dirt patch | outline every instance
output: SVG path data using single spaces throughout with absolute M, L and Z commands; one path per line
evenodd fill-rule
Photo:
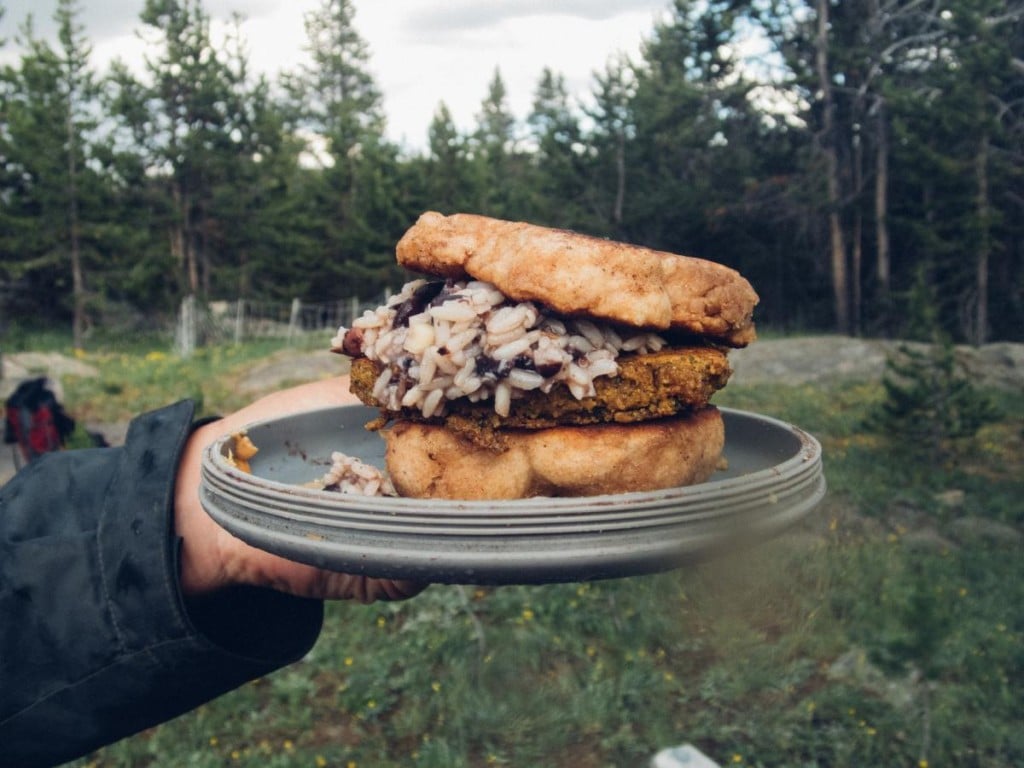
M 348 372 L 349 368 L 348 358 L 326 351 L 303 351 L 286 349 L 273 354 L 247 371 L 239 384 L 239 391 L 254 395 L 264 394 L 295 384 L 341 375 Z
M 98 371 L 95 367 L 76 358 L 55 352 L 26 352 L 5 354 L 0 362 L 0 398 L 6 399 L 23 380 L 43 376 L 49 379 L 58 398 L 63 399 L 61 380 L 64 376 L 94 377 L 98 375 Z

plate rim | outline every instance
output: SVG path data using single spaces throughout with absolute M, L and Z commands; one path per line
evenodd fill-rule
M 669 570 L 716 556 L 728 546 L 752 546 L 777 535 L 810 513 L 823 499 L 827 489 L 820 442 L 805 430 L 771 416 L 730 408 L 721 408 L 726 419 L 745 418 L 796 437 L 796 450 L 779 463 L 741 475 L 659 491 L 572 498 L 541 497 L 503 501 L 431 500 L 339 494 L 247 474 L 227 464 L 220 452 L 231 434 L 221 436 L 204 449 L 200 498 L 209 515 L 225 529 L 254 546 L 315 567 L 372 577 L 411 579 L 434 583 L 495 585 L 540 584 L 635 576 Z M 297 412 L 251 423 L 246 429 L 268 426 L 283 420 L 366 406 L 354 404 Z M 589 525 L 597 511 L 619 525 Z M 415 518 L 413 526 L 400 525 L 405 517 Z
M 663 505 L 674 501 L 724 493 L 739 489 L 752 489 L 765 482 L 769 482 L 793 468 L 796 474 L 816 471 L 822 460 L 821 443 L 806 430 L 771 416 L 729 407 L 717 406 L 725 417 L 747 419 L 789 433 L 799 442 L 799 450 L 778 464 L 738 476 L 708 480 L 701 483 L 656 490 L 577 497 L 556 497 L 544 496 L 507 500 L 467 500 L 421 499 L 409 497 L 374 497 L 337 493 L 249 474 L 229 465 L 223 456 L 223 446 L 236 433 L 273 425 L 285 419 L 338 412 L 349 409 L 367 409 L 361 404 L 346 404 L 290 413 L 283 416 L 254 421 L 231 433 L 220 436 L 204 449 L 202 460 L 203 475 L 219 476 L 243 487 L 258 487 L 261 493 L 279 494 L 289 499 L 304 498 L 322 503 L 328 508 L 359 509 L 366 512 L 382 512 L 392 509 L 404 511 L 443 509 L 447 514 L 458 513 L 507 516 L 517 513 L 527 514 L 536 507 L 568 513 L 575 508 L 581 514 L 599 507 Z M 340 443 L 338 451 L 345 452 Z

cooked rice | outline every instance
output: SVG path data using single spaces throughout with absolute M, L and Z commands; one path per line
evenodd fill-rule
M 335 451 L 332 455 L 332 467 L 316 484 L 325 490 L 369 496 L 396 496 L 397 494 L 390 481 L 381 470 L 358 459 Z
M 443 284 L 415 279 L 385 304 L 353 321 L 362 355 L 384 366 L 372 394 L 386 409 L 418 408 L 425 418 L 445 415 L 447 401 L 465 397 L 475 402 L 492 399 L 496 413 L 507 417 L 513 400 L 522 392 L 536 388 L 548 393 L 556 384 L 563 383 L 577 399 L 595 395 L 594 378 L 617 375 L 619 352 L 641 353 L 654 352 L 665 346 L 665 340 L 655 333 L 625 329 L 585 319 L 552 316 L 533 302 L 512 303 L 492 284 L 481 281 L 449 281 Z M 341 351 L 349 329 L 341 327 L 331 346 Z

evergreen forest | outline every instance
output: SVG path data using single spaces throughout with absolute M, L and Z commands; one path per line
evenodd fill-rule
M 910 338 L 942 335 L 966 343 L 1024 339 L 1024 0 L 668 0 L 636 57 L 611 50 L 586 99 L 572 98 L 563 75 L 538 61 L 532 109 L 525 117 L 511 113 L 501 69 L 494 70 L 471 129 L 457 127 L 440 88 L 424 149 L 412 150 L 388 139 L 382 96 L 352 0 L 325 0 L 306 17 L 306 63 L 272 78 L 254 75 L 238 22 L 228 40 L 215 39 L 203 0 L 145 0 L 136 30 L 149 44 L 144 73 L 117 62 L 104 72 L 93 67 L 79 0 L 53 0 L 58 39 L 49 42 L 36 33 L 31 19 L 0 19 L 3 48 L 18 50 L 0 68 L 0 325 L 69 327 L 79 347 L 96 326 L 131 328 L 172 316 L 183 296 L 321 301 L 373 296 L 405 279 L 394 263 L 393 244 L 423 210 L 473 212 L 546 224 L 720 261 L 741 270 L 762 296 L 756 319 L 762 328 Z M 756 61 L 743 53 L 751 38 L 765 43 Z

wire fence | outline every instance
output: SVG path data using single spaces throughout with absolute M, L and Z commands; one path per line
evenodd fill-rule
M 367 309 L 373 309 L 386 301 L 391 292 L 386 291 L 380 296 L 363 299 L 356 297 L 330 302 L 310 303 L 297 298 L 289 302 L 243 300 L 202 302 L 194 296 L 186 296 L 180 305 L 175 325 L 175 351 L 183 357 L 188 357 L 200 346 L 225 343 L 240 343 L 247 340 L 267 338 L 283 339 L 289 344 L 298 342 L 304 334 L 334 330 L 343 325 L 348 326 Z

